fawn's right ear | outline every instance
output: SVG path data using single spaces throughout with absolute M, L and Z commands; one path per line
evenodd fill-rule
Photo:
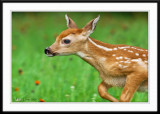
M 92 33 L 93 33 L 94 30 L 98 21 L 100 17 L 100 15 L 99 15 L 94 19 L 92 20 L 87 24 L 83 27 L 84 32 L 82 33 L 86 36 L 88 36 Z
M 68 17 L 67 13 L 65 16 L 67 23 L 68 28 L 78 28 L 74 21 L 69 17 Z

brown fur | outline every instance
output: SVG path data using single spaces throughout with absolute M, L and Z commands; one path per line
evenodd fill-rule
M 65 37 L 71 34 L 78 34 L 82 33 L 83 30 L 82 29 L 78 29 L 74 28 L 75 29 L 71 28 L 68 28 L 70 29 L 65 30 L 62 32 L 61 33 L 57 38 L 59 40 L 60 40 Z

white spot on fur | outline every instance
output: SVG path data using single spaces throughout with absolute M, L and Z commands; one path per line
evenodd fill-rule
M 121 56 L 120 57 L 116 57 L 117 60 L 124 58 Z
M 119 60 L 119 57 L 116 57 L 117 60 Z
M 123 68 L 127 68 L 129 66 L 123 66 Z
M 124 66 L 120 64 L 118 66 L 121 68 L 127 68 L 129 66 Z
M 142 49 L 140 49 L 140 51 L 145 51 Z
M 94 42 L 89 38 L 88 38 L 91 43 L 97 47 L 98 47 L 106 51 L 112 51 L 112 49 L 99 45 Z
M 119 59 L 122 59 L 124 57 L 120 56 Z
M 128 49 L 123 49 L 126 51 Z
M 148 61 L 145 61 L 143 62 L 148 63 Z
M 116 56 L 116 54 L 114 54 L 111 56 Z
M 124 61 L 124 63 L 132 63 L 129 61 Z
M 141 51 L 145 51 L 142 49 L 137 49 L 137 50 Z
M 135 53 L 137 57 L 138 55 L 139 57 L 139 53 Z
M 133 53 L 133 51 L 129 50 L 127 51 Z
M 120 63 L 119 66 L 121 69 L 123 67 Z
M 113 50 L 117 50 L 117 48 L 113 48 Z
M 143 57 L 146 57 L 146 54 L 142 54 Z
M 138 62 L 142 59 L 139 58 L 137 59 L 133 59 L 130 61 L 137 62 Z
M 125 61 L 120 61 L 122 63 Z
M 127 47 L 117 47 L 120 49 L 130 48 L 130 46 L 125 46 Z
M 124 59 L 128 59 L 130 58 L 124 57 Z
M 121 56 L 120 57 L 116 57 L 117 60 L 124 58 Z

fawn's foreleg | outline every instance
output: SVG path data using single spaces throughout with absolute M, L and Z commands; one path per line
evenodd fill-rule
M 141 75 L 135 74 L 132 74 L 128 75 L 126 79 L 126 83 L 123 89 L 121 94 L 120 99 L 119 101 L 122 102 L 129 102 L 132 98 L 136 90 L 137 90 L 141 83 L 144 79 L 145 78 Z
M 118 102 L 118 100 L 112 96 L 107 92 L 108 90 L 111 86 L 108 85 L 103 82 L 101 82 L 98 87 L 98 91 L 100 96 L 104 99 L 106 99 L 113 102 Z

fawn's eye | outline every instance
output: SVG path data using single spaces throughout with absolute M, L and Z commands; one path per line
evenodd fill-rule
M 64 39 L 66 40 L 63 40 L 64 45 L 65 44 L 69 44 L 71 41 L 68 39 Z

